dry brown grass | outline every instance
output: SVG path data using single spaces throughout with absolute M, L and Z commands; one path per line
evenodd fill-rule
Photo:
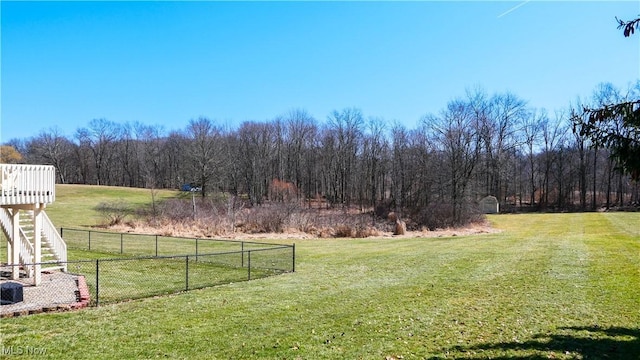
M 401 235 L 396 235 L 390 230 L 385 231 L 370 227 L 366 227 L 357 229 L 342 225 L 335 227 L 324 227 L 320 228 L 310 227 L 305 231 L 301 231 L 295 228 L 286 228 L 279 232 L 247 233 L 239 229 L 229 231 L 226 227 L 214 228 L 205 224 L 162 222 L 154 226 L 143 221 L 132 221 L 109 227 L 109 229 L 120 232 L 130 232 L 148 234 L 158 234 L 166 236 L 226 239 L 272 239 L 276 240 L 334 238 L 365 238 L 369 237 L 382 238 L 425 238 L 442 237 L 463 236 L 467 235 L 496 233 L 500 230 L 491 227 L 488 223 L 476 224 L 461 228 L 449 228 L 432 230 L 424 229 L 416 231 L 407 231 Z
M 381 218 L 375 215 L 373 209 L 312 207 L 306 207 L 299 203 L 275 202 L 253 207 L 230 205 L 239 202 L 227 199 L 217 203 L 211 200 L 204 200 L 196 204 L 196 211 L 190 202 L 175 200 L 165 202 L 158 212 L 152 216 L 140 210 L 137 219 L 125 223 L 113 224 L 109 228 L 118 231 L 157 234 L 168 236 L 180 236 L 206 238 L 270 238 L 274 239 L 287 238 L 355 238 L 378 237 L 416 237 L 451 236 L 474 233 L 493 232 L 486 224 L 476 224 L 460 229 L 440 229 L 430 232 L 428 227 L 417 229 L 415 225 L 410 228 L 393 212 Z

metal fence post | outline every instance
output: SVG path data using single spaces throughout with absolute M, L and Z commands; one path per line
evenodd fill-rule
M 195 238 L 195 248 L 196 262 L 198 261 L 199 247 L 199 239 L 197 238 Z
M 91 232 L 89 229 L 88 234 L 88 249 L 90 252 L 91 248 Z
M 189 257 L 187 254 L 186 259 L 186 283 L 185 290 L 188 291 L 189 289 Z
M 293 243 L 293 245 L 292 252 L 293 250 L 292 258 L 293 262 L 292 260 L 292 272 L 295 272 L 295 243 Z
M 157 258 L 158 254 L 158 236 L 156 233 L 155 238 L 155 255 Z
M 96 259 L 96 306 L 99 306 L 99 259 Z
M 241 242 L 241 267 L 244 267 L 244 242 L 245 241 Z
M 123 235 L 125 234 L 121 233 L 120 236 L 120 253 L 123 254 Z
M 251 280 L 251 252 L 249 249 L 248 254 L 248 280 Z

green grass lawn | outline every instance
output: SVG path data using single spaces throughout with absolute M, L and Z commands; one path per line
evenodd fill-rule
M 113 255 L 98 262 L 94 261 L 73 262 L 68 265 L 68 272 L 84 275 L 90 292 L 92 305 L 112 303 L 166 294 L 247 280 L 249 276 L 253 279 L 274 275 L 279 273 L 274 271 L 254 268 L 249 273 L 248 269 L 240 266 L 241 253 L 195 257 L 125 258 L 114 259 Z M 97 295 L 96 278 L 99 273 L 99 301 Z M 237 262 L 237 266 L 224 265 L 224 261 Z
M 640 213 L 577 213 L 573 214 L 539 214 L 490 216 L 490 220 L 501 233 L 441 238 L 299 240 L 296 245 L 296 272 L 247 282 L 241 282 L 161 297 L 143 299 L 71 312 L 2 319 L 0 327 L 3 348 L 34 348 L 47 350 L 38 358 L 111 359 L 133 358 L 286 359 L 437 359 L 441 358 L 500 359 L 637 359 L 640 352 Z
M 58 184 L 56 187 L 56 200 L 47 207 L 46 211 L 50 218 L 57 228 L 63 227 L 80 228 L 84 228 L 99 225 L 104 220 L 101 214 L 95 209 L 98 204 L 105 202 L 122 202 L 133 207 L 150 204 L 152 201 L 152 193 L 150 189 L 144 189 L 88 185 L 71 185 L 67 184 L 63 185 Z M 156 200 L 160 201 L 164 199 L 171 198 L 179 196 L 180 192 L 171 190 L 156 190 Z
M 189 290 L 256 279 L 280 274 L 291 269 L 292 249 L 285 247 L 274 246 L 265 250 L 251 250 L 251 254 L 238 251 L 212 253 L 197 255 L 188 255 L 163 256 L 157 257 L 132 254 L 115 254 L 111 252 L 102 252 L 71 249 L 68 254 L 72 261 L 68 263 L 68 272 L 84 276 L 91 296 L 91 305 L 119 302 L 160 295 L 164 295 Z

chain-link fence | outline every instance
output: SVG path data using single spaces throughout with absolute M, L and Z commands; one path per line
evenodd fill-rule
M 25 287 L 25 291 L 34 292 L 33 297 L 25 293 L 25 302 L 31 297 L 38 302 L 65 304 L 81 301 L 82 287 L 86 285 L 91 305 L 111 303 L 254 279 L 295 271 L 295 245 L 284 245 L 241 241 L 183 238 L 148 235 L 125 234 L 71 229 L 60 229 L 69 248 L 89 251 L 99 259 L 40 263 L 42 269 L 65 265 L 68 272 L 44 271 L 40 285 L 36 287 Z M 21 264 L 20 269 L 21 278 L 17 280 L 28 285 L 27 272 L 36 264 Z M 10 278 L 12 266 L 4 265 L 1 270 L 3 283 Z M 2 312 L 11 311 L 10 307 L 2 306 Z M 110 253 L 120 254 L 117 258 Z
M 278 245 L 246 241 L 214 239 L 192 238 L 126 233 L 118 233 L 101 231 L 61 228 L 60 233 L 68 248 L 103 253 L 112 253 L 143 256 L 157 256 L 193 255 L 241 251 L 256 250 L 288 245 Z

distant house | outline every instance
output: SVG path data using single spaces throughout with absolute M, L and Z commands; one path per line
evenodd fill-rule
M 499 203 L 496 197 L 494 196 L 486 196 L 485 198 L 481 199 L 479 203 L 480 211 L 485 214 L 494 214 L 499 213 Z

